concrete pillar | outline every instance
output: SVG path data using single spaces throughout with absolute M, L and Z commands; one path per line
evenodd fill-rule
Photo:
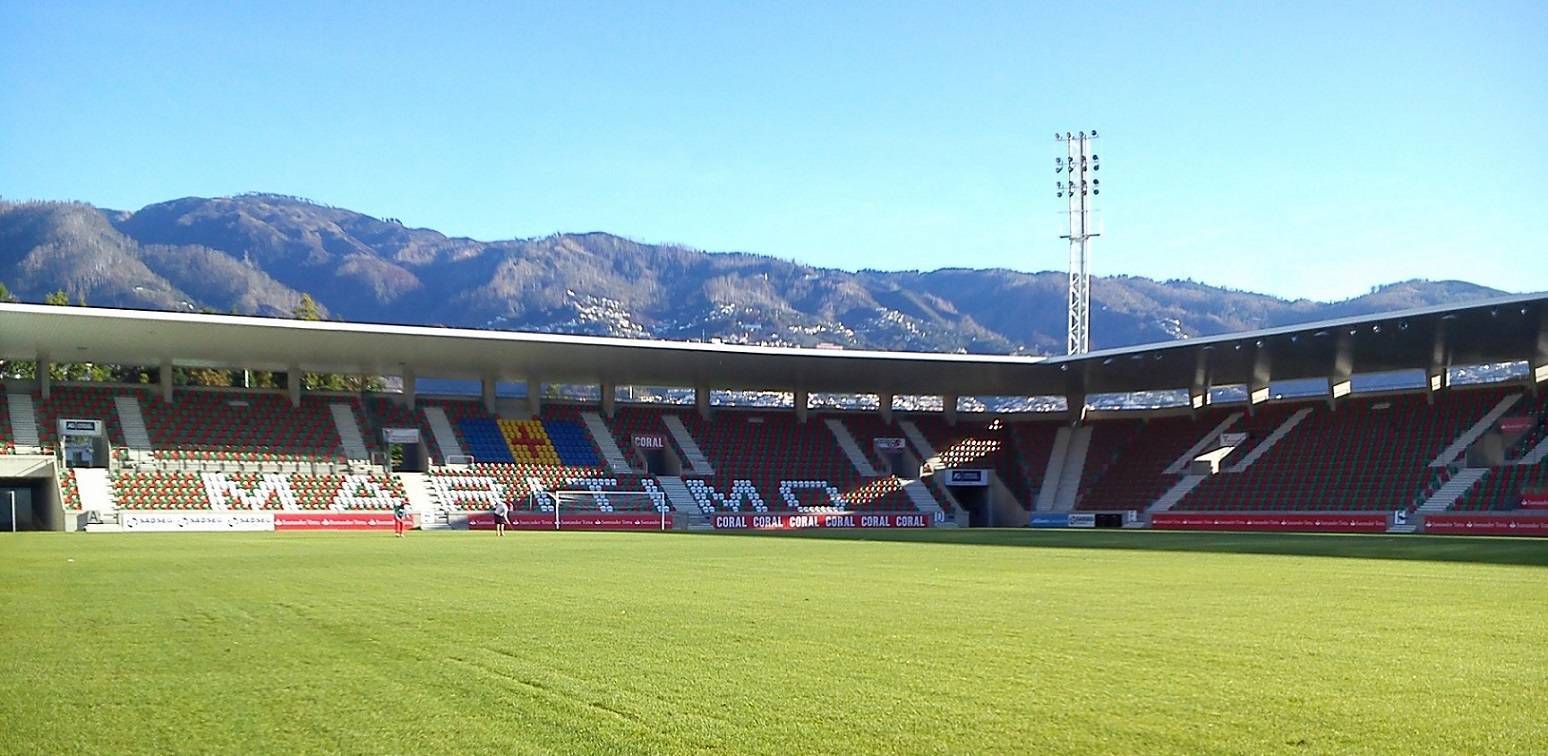
M 1082 392 L 1074 392 L 1066 395 L 1066 399 L 1067 409 L 1071 426 L 1076 426 L 1085 422 L 1087 410 L 1086 401 L 1086 394 Z
M 481 394 L 485 411 L 492 415 L 496 413 L 497 407 L 497 401 L 496 388 L 497 382 L 495 378 L 486 376 L 481 381 Z
M 288 394 L 293 407 L 299 407 L 300 405 L 303 374 L 299 367 L 293 365 L 286 370 Z
M 1443 318 L 1435 321 L 1435 330 L 1432 345 L 1432 352 L 1426 378 L 1426 393 L 1427 403 L 1434 405 L 1434 394 L 1448 386 L 1449 380 L 1449 321 Z
M 943 417 L 948 425 L 955 425 L 958 418 L 958 404 L 960 397 L 955 394 L 947 394 L 942 396 L 943 408 Z
M 37 357 L 35 368 L 38 385 L 40 390 L 41 398 L 45 400 L 49 399 L 51 395 L 51 378 L 50 371 L 51 365 L 47 354 L 41 354 Z
M 163 401 L 170 404 L 173 400 L 173 365 L 171 359 L 165 359 L 161 361 L 158 371 L 159 382 Z
M 710 389 L 706 386 L 701 385 L 695 387 L 695 403 L 702 420 L 709 421 L 711 416 L 710 393 Z
M 616 383 L 609 381 L 602 381 L 599 387 L 601 399 L 601 410 L 604 416 L 608 419 L 614 419 L 616 415 L 616 400 L 617 388 Z
M 542 380 L 535 378 L 528 378 L 526 382 L 528 410 L 531 418 L 535 419 L 540 416 L 542 407 Z
M 810 400 L 809 399 L 809 392 L 804 388 L 794 390 L 794 407 L 796 416 L 799 423 L 805 423 L 808 417 Z
M 1208 358 L 1210 350 L 1206 348 L 1197 352 L 1194 377 L 1190 387 L 1190 406 L 1192 410 L 1197 411 L 1210 404 L 1210 398 L 1211 378 L 1209 369 Z
M 1351 379 L 1353 364 L 1353 336 L 1347 331 L 1342 331 L 1339 335 L 1335 351 L 1334 361 L 1328 377 L 1329 392 L 1327 400 L 1330 410 L 1336 410 L 1338 400 L 1352 393 Z
M 1255 406 L 1266 402 L 1270 399 L 1270 388 L 1271 372 L 1270 355 L 1266 346 L 1260 341 L 1254 348 L 1252 373 L 1247 385 L 1248 397 L 1248 415 L 1255 414 Z
M 879 413 L 883 421 L 890 426 L 893 422 L 893 416 L 894 394 L 890 392 L 879 393 Z
M 412 368 L 405 366 L 402 372 L 401 378 L 402 382 L 402 403 L 405 408 L 412 410 L 416 408 L 417 400 L 417 376 L 415 372 Z

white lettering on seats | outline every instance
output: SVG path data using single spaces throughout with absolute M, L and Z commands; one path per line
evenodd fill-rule
M 704 511 L 710 512 L 717 508 L 741 512 L 743 501 L 747 502 L 755 512 L 768 512 L 767 506 L 750 480 L 738 479 L 733 481 L 730 492 L 723 494 L 712 487 L 705 480 L 685 480 L 684 483 Z
M 392 509 L 401 501 L 384 488 L 379 481 L 368 475 L 353 474 L 346 476 L 337 493 L 333 498 L 329 508 L 336 512 L 351 509 L 384 510 Z
M 474 504 L 476 509 L 490 509 L 498 502 L 506 500 L 506 487 L 491 477 L 481 476 L 443 475 L 428 478 L 434 487 L 443 506 L 455 509 L 465 509 L 467 504 Z
M 848 505 L 838 489 L 826 481 L 816 480 L 781 481 L 779 491 L 782 499 L 791 510 L 802 511 L 810 509 L 823 509 L 802 506 L 794 491 L 801 490 L 821 490 L 825 492 L 833 508 L 842 509 L 847 509 Z
M 264 509 L 272 501 L 276 500 L 281 510 L 294 511 L 299 509 L 299 503 L 288 479 L 284 476 L 276 474 L 264 474 L 253 489 L 246 489 L 223 473 L 207 473 L 201 473 L 204 490 L 213 511 L 227 511 L 233 508 L 256 510 Z

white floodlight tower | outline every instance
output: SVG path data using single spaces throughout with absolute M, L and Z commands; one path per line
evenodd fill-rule
M 1060 177 L 1058 184 L 1058 197 L 1067 199 L 1067 232 L 1060 237 L 1069 240 L 1068 334 L 1068 354 L 1086 354 L 1090 349 L 1090 285 L 1089 268 L 1090 240 L 1100 235 L 1092 223 L 1094 197 L 1100 193 L 1099 180 L 1093 177 L 1088 179 L 1088 173 L 1099 170 L 1098 156 L 1092 143 L 1097 137 L 1097 131 L 1057 134 L 1055 138 L 1066 145 L 1066 157 L 1056 158 L 1056 172 Z

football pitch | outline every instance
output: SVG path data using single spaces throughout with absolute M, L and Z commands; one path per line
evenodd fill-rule
M 1548 748 L 1548 541 L 1503 539 L 1021 530 L 757 535 L 566 533 L 415 533 L 403 540 L 376 534 L 28 534 L 0 537 L 0 749 L 7 753 L 236 752 L 555 752 L 889 753 L 1166 752 L 1542 752 Z

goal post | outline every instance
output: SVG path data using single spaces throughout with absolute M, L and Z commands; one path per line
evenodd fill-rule
M 662 531 L 672 527 L 671 510 L 661 493 L 642 490 L 611 490 L 601 491 L 585 489 L 581 490 L 535 491 L 528 496 L 525 508 L 530 513 L 553 514 L 556 529 L 559 529 L 561 515 L 578 514 L 650 514 L 657 517 Z

